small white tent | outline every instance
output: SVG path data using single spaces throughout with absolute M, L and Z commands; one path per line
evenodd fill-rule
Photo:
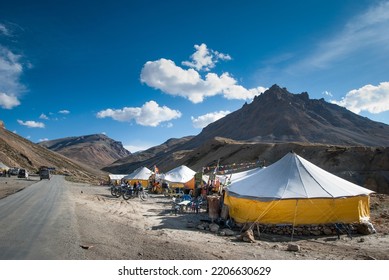
M 137 169 L 130 174 L 123 177 L 123 180 L 129 181 L 132 185 L 134 182 L 135 181 L 140 181 L 142 185 L 142 186 L 147 187 L 148 185 L 149 180 L 150 176 L 154 173 L 151 170 L 146 167 L 141 167 Z
M 123 179 L 128 180 L 148 180 L 153 173 L 151 170 L 146 167 L 141 167 L 137 169 L 130 174 L 125 176 Z
M 121 180 L 124 176 L 127 176 L 124 174 L 110 174 L 108 175 L 109 179 L 109 182 L 112 184 L 119 184 Z
M 184 165 L 182 165 L 178 167 L 173 169 L 166 173 L 164 177 L 163 176 L 163 180 L 173 184 L 180 184 L 184 185 L 189 188 L 193 189 L 194 187 L 194 177 L 196 173 L 195 171 L 191 169 Z
M 369 194 L 374 192 L 347 181 L 324 170 L 293 153 L 289 153 L 281 159 L 268 167 L 236 180 L 228 187 L 225 202 L 230 207 L 230 216 L 239 222 L 254 222 L 274 224 L 288 223 L 293 224 L 311 224 L 345 222 L 358 222 L 369 219 Z

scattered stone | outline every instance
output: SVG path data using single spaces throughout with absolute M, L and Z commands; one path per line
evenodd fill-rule
M 367 235 L 376 233 L 376 231 L 373 226 L 370 222 L 365 222 L 358 224 L 357 228 L 357 232 L 361 234 Z
M 235 232 L 233 230 L 229 229 L 223 229 L 223 231 L 224 231 L 226 236 L 234 236 L 235 234 Z
M 187 221 L 187 228 L 194 228 L 195 226 L 193 222 L 189 221 L 188 223 Z
M 205 227 L 201 224 L 196 227 L 200 230 L 205 230 Z
M 296 244 L 288 244 L 287 249 L 287 251 L 291 251 L 296 252 L 300 251 L 300 246 Z
M 366 242 L 365 241 L 365 239 L 363 238 L 361 238 L 357 241 L 360 243 Z
M 240 239 L 244 241 L 244 242 L 248 242 L 253 243 L 255 242 L 254 234 L 252 229 L 249 229 L 244 232 L 244 233 L 240 235 Z
M 209 229 L 210 231 L 216 233 L 214 232 L 218 232 L 218 231 L 220 227 L 220 226 L 214 223 L 213 223 L 209 225 Z
M 312 235 L 317 236 L 321 235 L 321 234 L 320 230 L 315 230 L 311 231 L 311 233 Z
M 324 228 L 323 231 L 324 234 L 327 235 L 332 235 L 333 233 L 331 229 L 329 228 Z

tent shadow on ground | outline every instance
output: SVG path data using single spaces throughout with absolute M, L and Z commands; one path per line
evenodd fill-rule
M 143 215 L 146 217 L 157 216 L 160 222 L 159 225 L 151 227 L 152 230 L 169 229 L 178 230 L 195 231 L 199 231 L 196 227 L 202 221 L 210 221 L 206 212 L 196 213 L 189 209 L 185 210 L 185 212 L 176 213 L 172 203 L 169 201 L 165 202 L 157 202 L 165 205 L 164 209 L 156 208 L 149 209 L 147 213 Z M 189 226 L 190 223 L 193 226 Z

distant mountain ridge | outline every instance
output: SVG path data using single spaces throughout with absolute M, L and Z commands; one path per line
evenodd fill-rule
M 139 167 L 145 166 L 152 169 L 155 165 L 159 167 L 161 165 L 165 168 L 171 168 L 176 167 L 175 165 L 176 161 L 184 156 L 186 151 L 182 151 L 181 147 L 193 138 L 193 136 L 186 136 L 188 137 L 177 138 L 173 138 L 169 139 L 165 142 L 160 145 L 155 146 L 144 151 L 141 151 L 120 159 L 113 163 L 103 168 L 102 170 L 113 173 L 120 174 L 126 174 L 130 173 Z
M 131 155 L 131 153 L 123 147 L 122 143 L 114 140 L 103 134 L 92 134 L 83 136 L 69 137 L 41 142 L 38 144 L 75 160 L 99 169 L 112 163 L 121 158 Z
M 327 102 L 323 99 L 310 99 L 308 93 L 294 94 L 288 92 L 286 88 L 281 88 L 276 84 L 260 95 L 255 97 L 252 103 L 246 104 L 240 109 L 210 124 L 188 143 L 188 148 L 195 148 L 205 141 L 217 137 L 223 137 L 238 140 L 273 143 L 297 142 L 355 146 L 387 146 L 389 142 L 389 126 L 358 115 L 340 106 Z
M 103 178 L 103 172 L 83 165 L 55 152 L 47 149 L 20 136 L 14 133 L 9 131 L 3 127 L 0 127 L 0 161 L 8 167 L 18 167 L 27 169 L 31 173 L 37 172 L 40 166 L 47 166 L 55 168 L 55 173 L 58 174 L 73 176 L 76 180 L 80 181 L 95 182 L 99 181 L 99 178 Z

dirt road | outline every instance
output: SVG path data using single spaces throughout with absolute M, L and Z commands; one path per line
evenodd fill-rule
M 84 254 L 77 246 L 79 238 L 75 212 L 75 208 L 70 196 L 63 177 L 57 176 L 53 176 L 51 181 L 47 180 L 38 181 L 22 190 L 15 193 L 0 200 L 0 259 L 65 259 L 69 258 L 76 259 L 84 259 Z M 29 184 L 20 180 L 14 180 L 20 188 L 20 181 L 24 184 Z M 9 179 L 11 186 L 13 182 Z
M 27 204 L 29 208 L 13 214 L 11 218 L 2 217 L 0 223 L 8 225 L 0 228 L 0 241 L 8 253 L 0 253 L 1 258 L 20 259 L 99 259 L 162 260 L 185 259 L 208 260 L 256 260 L 298 260 L 302 259 L 313 260 L 328 260 L 389 259 L 389 231 L 388 200 L 386 196 L 378 198 L 372 196 L 372 218 L 378 233 L 370 235 L 348 237 L 343 235 L 339 240 L 334 236 L 295 238 L 292 243 L 289 236 L 269 235 L 263 234 L 252 243 L 240 242 L 236 237 L 240 232 L 236 230 L 232 236 L 224 236 L 197 228 L 198 223 L 210 220 L 205 212 L 198 214 L 191 212 L 175 215 L 171 206 L 171 200 L 160 195 L 151 195 L 147 201 L 143 202 L 136 198 L 126 201 L 121 198 L 112 197 L 107 187 L 70 183 L 59 177 L 57 188 L 58 193 L 50 194 L 45 182 L 40 182 L 6 198 L 0 199 L 0 212 L 7 208 L 11 197 L 24 194 L 17 205 Z M 41 229 L 31 236 L 21 235 L 11 239 L 12 231 L 30 231 L 24 224 L 33 227 L 37 224 Z M 300 245 L 300 250 L 296 252 L 286 250 L 290 243 Z M 37 190 L 41 197 L 35 199 L 33 204 L 27 199 Z M 45 201 L 50 196 L 54 197 L 55 203 Z M 39 213 L 27 218 L 27 212 Z M 46 189 L 47 195 L 42 196 L 42 189 Z M 41 209 L 46 203 L 48 211 Z M 3 186 L 0 179 L 0 195 Z M 52 208 L 58 203 L 58 209 Z M 23 252 L 19 249 L 28 247 Z

